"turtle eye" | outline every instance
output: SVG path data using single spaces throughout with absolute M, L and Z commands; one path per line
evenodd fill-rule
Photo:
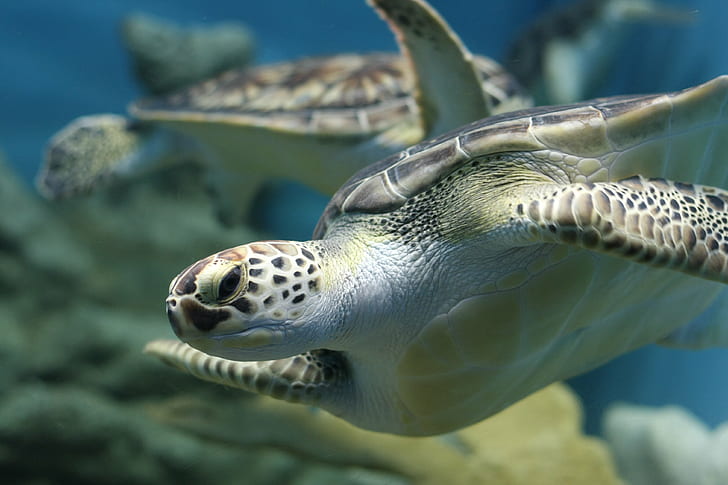
M 222 303 L 229 301 L 231 297 L 235 296 L 240 286 L 241 280 L 241 269 L 238 265 L 229 270 L 220 281 L 217 290 L 217 300 Z

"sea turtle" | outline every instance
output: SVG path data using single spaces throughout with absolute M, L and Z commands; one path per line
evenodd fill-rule
M 412 435 L 444 433 L 481 420 L 549 383 L 581 373 L 633 348 L 655 341 L 680 346 L 728 345 L 726 319 L 690 324 L 714 299 L 728 279 L 728 192 L 686 181 L 725 185 L 728 177 L 728 75 L 699 86 L 670 94 L 605 98 L 573 105 L 535 108 L 484 119 L 403 151 L 363 169 L 340 188 L 323 213 L 311 241 L 263 241 L 227 249 L 192 264 L 172 281 L 166 302 L 168 318 L 179 341 L 154 341 L 147 351 L 196 376 L 291 401 L 317 405 L 363 428 Z
M 40 193 L 53 200 L 92 190 L 106 180 L 154 170 L 162 166 L 192 159 L 205 162 L 224 219 L 233 222 L 244 218 L 261 182 L 272 177 L 290 178 L 330 195 L 359 168 L 414 143 L 479 118 L 529 105 L 530 101 L 510 75 L 491 59 L 472 55 L 443 20 L 424 0 L 367 0 L 387 23 L 395 34 L 403 55 L 378 53 L 334 55 L 231 71 L 168 96 L 145 98 L 130 105 L 131 120 L 117 115 L 92 115 L 75 120 L 52 138 L 36 182 Z

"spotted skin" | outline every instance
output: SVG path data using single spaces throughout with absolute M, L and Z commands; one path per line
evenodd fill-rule
M 175 278 L 170 286 L 170 296 L 167 301 L 167 313 L 176 334 L 185 340 L 227 331 L 226 321 L 237 319 L 283 321 L 292 320 L 301 316 L 309 300 L 315 298 L 322 284 L 319 265 L 313 251 L 297 244 L 284 241 L 267 241 L 240 246 L 217 253 L 192 265 Z
M 517 206 L 515 224 L 524 224 L 527 231 L 540 240 L 571 244 L 593 250 L 628 258 L 641 263 L 673 269 L 704 278 L 728 282 L 728 239 L 728 192 L 712 187 L 635 176 L 615 183 L 576 184 L 563 187 L 555 187 L 538 199 Z

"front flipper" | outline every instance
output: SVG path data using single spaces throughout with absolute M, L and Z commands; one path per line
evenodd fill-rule
M 544 187 L 529 194 L 531 200 L 514 205 L 515 214 L 511 222 L 524 228 L 532 240 L 570 244 L 655 266 L 669 268 L 704 278 L 728 283 L 728 192 L 712 187 L 679 183 L 660 179 L 648 179 L 637 176 L 617 182 Z
M 340 353 L 326 350 L 318 350 L 280 360 L 246 362 L 230 360 L 206 354 L 182 342 L 171 340 L 155 340 L 146 345 L 144 352 L 156 356 L 169 365 L 203 380 L 217 383 L 291 402 L 308 404 L 322 407 L 337 415 L 336 403 L 341 401 L 336 399 L 347 388 L 348 370 L 345 359 Z
M 426 138 L 434 136 L 456 127 L 492 115 L 491 99 L 484 95 L 481 76 L 471 54 L 456 35 L 434 9 L 421 0 L 368 0 L 394 32 L 401 51 L 413 71 L 415 89 L 414 96 L 420 110 L 421 122 Z

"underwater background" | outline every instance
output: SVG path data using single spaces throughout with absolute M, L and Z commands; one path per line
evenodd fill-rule
M 393 51 L 397 48 L 387 26 L 360 0 L 292 0 L 195 2 L 190 0 L 127 0 L 87 2 L 83 0 L 0 2 L 0 151 L 19 178 L 5 177 L 0 187 L 1 231 L 27 216 L 27 203 L 13 205 L 15 191 L 30 190 L 48 137 L 79 115 L 107 112 L 124 113 L 127 103 L 142 94 L 120 40 L 119 23 L 126 14 L 143 12 L 183 24 L 209 24 L 231 20 L 243 22 L 255 35 L 255 64 L 337 52 Z M 53 266 L 70 267 L 64 259 L 86 257 L 77 247 L 67 253 L 62 246 L 49 250 L 38 274 L 27 275 L 28 267 L 0 266 L 0 289 L 5 289 L 0 330 L 13 333 L 9 326 L 22 324 L 22 353 L 10 348 L 14 339 L 6 339 L 0 352 L 5 366 L 0 384 L 6 397 L 26 383 L 70 383 L 77 374 L 47 371 L 55 364 L 28 365 L 27 361 L 46 361 L 52 354 L 71 369 L 77 356 L 91 367 L 99 361 L 99 375 L 88 369 L 77 386 L 111 386 L 103 372 L 103 352 L 111 351 L 116 338 L 105 335 L 105 347 L 80 357 L 64 351 L 65 339 L 95 340 L 97 327 L 85 328 L 58 318 L 54 337 L 35 338 L 29 325 L 41 325 L 44 305 L 62 305 L 86 292 L 77 286 L 91 279 L 94 265 L 56 271 Z M 678 351 L 652 345 L 619 358 L 569 382 L 583 402 L 586 432 L 600 435 L 602 415 L 609 404 L 617 401 L 654 406 L 680 405 L 712 428 L 728 420 L 728 389 L 725 378 L 728 361 L 727 350 Z M 728 3 L 724 0 L 678 0 L 661 2 L 695 12 L 694 21 L 685 24 L 641 23 L 628 26 L 614 65 L 609 70 L 598 96 L 679 90 L 728 72 L 728 50 L 725 44 L 725 29 L 728 24 Z M 83 200 L 73 202 L 56 215 L 44 203 L 29 197 L 49 219 L 21 232 L 27 238 L 8 244 L 9 237 L 0 237 L 0 253 L 21 244 L 49 245 L 53 228 L 70 233 L 69 239 L 93 241 L 100 247 L 88 248 L 89 254 L 103 254 L 103 246 L 118 248 L 146 230 L 155 235 L 148 237 L 163 247 L 172 236 L 155 226 L 144 201 L 118 195 L 99 203 L 95 213 L 83 207 Z M 503 60 L 507 47 L 521 28 L 548 9 L 568 2 L 540 0 L 483 1 L 473 0 L 431 1 L 472 51 Z M 273 238 L 307 239 L 328 198 L 293 184 L 283 184 L 261 204 Z M 257 238 L 255 232 L 235 232 L 214 226 L 211 220 L 204 236 L 198 236 L 188 250 L 170 251 L 178 259 L 177 270 L 213 250 Z M 92 295 L 98 311 L 89 320 L 105 319 L 102 309 L 125 304 L 143 292 L 139 288 L 126 292 L 120 287 L 137 285 L 133 273 L 116 276 L 110 269 Z M 167 284 L 161 284 L 147 300 L 132 301 L 136 311 L 145 315 L 145 337 L 171 337 L 162 306 Z M 10 476 L 46 483 L 69 480 L 79 483 L 96 476 L 67 474 L 60 462 L 45 466 L 42 446 L 38 454 L 38 466 L 47 470 L 48 482 L 20 467 L 10 467 Z M 0 457 L 12 457 L 23 445 L 23 434 L 14 434 L 1 424 L 12 408 L 0 404 Z M 121 401 L 145 389 L 147 367 L 138 370 L 110 393 Z M 185 227 L 185 219 L 212 217 L 211 212 L 170 204 L 159 217 L 178 218 Z M 159 371 L 172 387 L 159 395 L 186 388 L 185 376 L 174 377 L 164 369 Z M 358 483 L 396 483 L 391 480 L 357 474 Z M 112 332 L 125 333 L 125 320 L 111 316 Z M 159 275 L 139 274 L 139 279 L 169 281 L 175 272 Z M 44 282 L 19 288 L 15 274 Z M 141 254 L 148 239 L 126 252 L 126 258 Z M 51 297 L 33 293 L 50 284 L 55 292 Z M 114 240 L 114 230 L 125 231 L 122 241 Z M 33 313 L 37 323 L 16 317 Z M 137 366 L 131 353 L 125 361 L 129 367 Z M 46 433 L 53 434 L 56 429 L 50 419 Z M 138 347 L 138 361 L 149 360 Z M 86 224 L 108 227 L 94 232 Z M 137 481 L 143 483 L 148 475 L 140 474 Z M 228 398 L 237 391 L 222 392 Z M 32 369 L 45 369 L 37 376 Z M 31 403 L 41 394 L 31 394 Z M 172 262 L 163 271 L 175 268 Z

